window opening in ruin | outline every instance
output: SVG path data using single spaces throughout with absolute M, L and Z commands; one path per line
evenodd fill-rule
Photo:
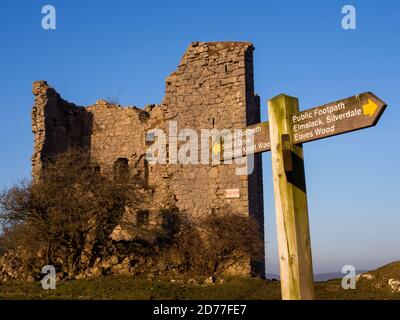
M 128 159 L 124 158 L 118 158 L 114 163 L 114 180 L 117 182 L 124 182 L 128 178 L 129 172 L 129 166 Z
M 142 210 L 137 212 L 136 220 L 136 224 L 138 227 L 143 226 L 148 226 L 149 224 L 149 211 L 147 210 Z
M 148 185 L 149 175 L 149 165 L 147 160 L 146 159 L 142 160 L 144 161 L 144 180 L 146 181 L 144 181 L 146 185 Z
M 92 168 L 94 173 L 97 174 L 101 172 L 101 169 L 99 165 L 93 165 Z
M 165 230 L 172 233 L 177 232 L 177 229 L 179 225 L 179 218 L 178 211 L 175 207 L 171 209 L 163 209 L 160 211 L 162 219 L 161 223 L 163 230 Z
M 146 138 L 146 145 L 149 146 L 155 142 L 156 138 L 155 133 L 153 132 L 149 133 L 147 133 Z

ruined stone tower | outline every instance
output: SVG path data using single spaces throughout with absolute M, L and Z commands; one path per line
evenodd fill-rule
M 105 173 L 111 172 L 117 163 L 125 164 L 131 173 L 143 176 L 155 190 L 154 198 L 155 210 L 164 204 L 173 201 L 178 208 L 194 214 L 200 214 L 216 209 L 229 207 L 237 212 L 254 216 L 264 228 L 263 209 L 263 195 L 261 155 L 256 153 L 253 173 L 248 176 L 235 175 L 236 164 L 201 165 L 163 164 L 148 165 L 145 155 L 147 147 L 145 137 L 147 131 L 157 127 L 168 133 L 168 120 L 177 121 L 178 131 L 187 127 L 195 130 L 206 129 L 242 129 L 249 125 L 260 122 L 260 99 L 254 92 L 253 69 L 253 45 L 247 42 L 194 42 L 188 47 L 177 68 L 166 80 L 165 95 L 161 104 L 148 106 L 144 109 L 133 107 L 124 107 L 101 100 L 88 107 L 80 107 L 63 100 L 57 92 L 43 81 L 33 83 L 33 92 L 35 100 L 32 116 L 35 141 L 32 162 L 33 178 L 38 177 L 45 158 L 62 152 L 73 146 L 80 146 L 90 149 L 91 160 Z M 264 276 L 264 263 L 250 264 L 242 272 L 249 273 L 251 268 L 255 273 Z M 226 192 L 230 189 L 238 190 L 236 196 L 231 198 Z

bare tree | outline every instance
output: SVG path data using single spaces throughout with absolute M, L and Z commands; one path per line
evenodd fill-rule
M 44 264 L 48 264 L 68 266 L 68 273 L 71 277 L 77 270 L 87 267 L 98 251 L 109 242 L 109 235 L 115 227 L 124 211 L 125 206 L 134 207 L 146 199 L 137 191 L 144 188 L 144 184 L 138 179 L 133 180 L 128 177 L 122 181 L 117 181 L 101 174 L 91 163 L 87 153 L 83 150 L 74 149 L 47 161 L 39 179 L 33 183 L 25 182 L 6 191 L 0 196 L 0 220 L 9 237 L 2 237 L 10 239 L 11 234 L 16 240 L 15 245 L 19 246 L 34 257 L 40 258 Z
M 179 230 L 176 234 L 172 247 L 179 259 L 181 269 L 200 274 L 217 275 L 223 273 L 233 266 L 240 267 L 241 264 L 248 262 L 262 259 L 263 246 L 262 235 L 258 224 L 254 218 L 237 213 L 228 208 L 215 211 L 211 214 L 196 218 L 181 213 L 180 217 Z

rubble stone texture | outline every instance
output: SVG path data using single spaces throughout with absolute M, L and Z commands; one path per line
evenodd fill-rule
M 168 133 L 168 120 L 177 121 L 178 129 L 189 128 L 200 131 L 200 129 L 242 129 L 249 125 L 260 122 L 260 99 L 254 92 L 253 67 L 253 44 L 246 42 L 194 42 L 188 47 L 177 68 L 166 80 L 165 95 L 161 104 L 148 106 L 143 109 L 132 107 L 124 107 L 99 99 L 96 104 L 86 107 L 77 106 L 62 99 L 59 94 L 44 81 L 34 82 L 33 87 L 35 102 L 32 113 L 34 140 L 34 153 L 32 159 L 32 171 L 34 179 L 38 177 L 46 157 L 58 154 L 74 146 L 89 148 L 92 161 L 105 173 L 110 173 L 118 159 L 127 159 L 130 173 L 146 179 L 155 190 L 153 197 L 155 209 L 173 203 L 180 209 L 198 215 L 222 208 L 231 208 L 237 212 L 254 216 L 264 228 L 263 207 L 262 164 L 260 154 L 255 155 L 255 171 L 249 176 L 240 176 L 235 174 L 235 168 L 244 166 L 235 163 L 214 165 L 148 164 L 145 158 L 146 148 L 145 134 L 150 129 L 159 128 Z M 248 263 L 246 268 L 240 268 L 240 272 L 250 273 L 250 269 L 261 276 L 264 272 L 264 263 Z M 240 198 L 226 198 L 226 189 L 240 189 Z

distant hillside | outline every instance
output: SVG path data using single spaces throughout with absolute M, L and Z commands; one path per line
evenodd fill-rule
M 280 280 L 280 276 L 276 274 L 268 273 L 266 275 L 267 280 Z
M 377 269 L 372 271 L 366 272 L 358 276 L 357 286 L 363 291 L 376 292 L 391 294 L 397 294 L 400 298 L 400 260 L 381 267 Z
M 332 280 L 332 279 L 336 279 L 343 278 L 344 274 L 340 272 L 332 272 L 330 273 L 324 273 L 314 274 L 314 281 L 318 282 Z M 272 280 L 274 279 L 279 280 L 280 278 L 280 276 L 276 274 L 268 273 L 267 275 L 267 279 Z M 360 274 L 366 272 L 365 270 L 357 270 L 357 274 Z
M 357 276 L 356 289 L 343 290 L 341 283 L 341 279 L 336 279 L 324 282 L 317 282 L 315 285 L 317 299 L 330 299 L 353 300 L 400 300 L 400 260 L 386 265 L 374 270 L 362 273 Z

